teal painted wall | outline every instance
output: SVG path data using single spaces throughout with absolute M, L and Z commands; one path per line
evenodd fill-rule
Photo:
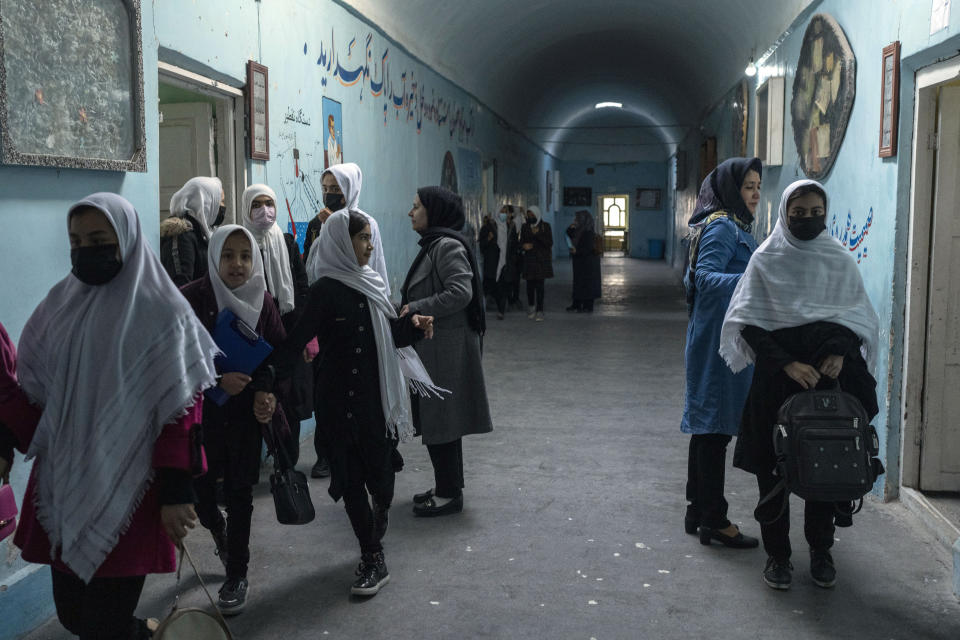
M 298 183 L 291 154 L 294 143 L 300 151 L 300 169 L 319 191 L 325 128 L 321 123 L 322 96 L 342 103 L 344 160 L 358 163 L 365 174 L 360 206 L 379 219 L 393 288 L 397 290 L 418 248 L 407 217 L 416 187 L 440 183 L 444 156 L 449 151 L 456 162 L 459 183 L 475 228 L 480 222 L 480 167 L 496 159 L 498 179 L 495 207 L 507 201 L 528 205 L 545 202 L 544 172 L 558 168 L 555 159 L 509 126 L 476 99 L 431 70 L 353 12 L 330 0 L 288 0 L 278 3 L 258 3 L 253 0 L 223 0 L 200 3 L 188 0 L 141 3 L 148 172 L 128 173 L 0 166 L 0 222 L 7 231 L 0 236 L 0 318 L 15 341 L 32 311 L 52 286 L 70 271 L 65 215 L 70 204 L 94 191 L 116 191 L 130 200 L 140 213 L 144 233 L 155 249 L 159 246 L 158 181 L 158 51 L 160 46 L 227 77 L 237 86 L 244 84 L 246 60 L 254 59 L 269 67 L 271 161 L 246 161 L 248 182 L 265 182 L 295 199 Z M 6 540 L 0 544 L 0 640 L 17 637 L 53 614 L 47 572 L 27 566 Z M 18 455 L 11 478 L 20 503 L 30 468 Z M 296 221 L 306 223 L 314 212 L 305 207 L 295 209 Z M 287 112 L 301 114 L 308 125 L 286 119 Z M 358 67 L 362 70 L 354 85 L 347 79 Z M 332 64 L 329 70 L 317 62 L 323 57 Z M 344 72 L 333 75 L 338 61 Z
M 856 97 L 844 139 L 832 169 L 822 181 L 830 198 L 829 224 L 836 217 L 836 235 L 844 232 L 848 217 L 860 233 L 868 225 L 868 231 L 852 255 L 859 260 L 865 285 L 880 319 L 882 349 L 878 361 L 877 380 L 881 411 L 875 422 L 881 441 L 881 455 L 888 472 L 874 491 L 885 499 L 897 495 L 900 465 L 900 432 L 899 415 L 903 340 L 906 254 L 908 227 L 914 79 L 914 70 L 957 54 L 960 44 L 960 10 L 953 6 L 949 28 L 929 35 L 931 3 L 890 0 L 825 0 L 810 7 L 791 25 L 789 34 L 765 62 L 757 76 L 749 81 L 751 103 L 747 155 L 752 155 L 755 132 L 755 89 L 769 76 L 785 75 L 784 165 L 764 167 L 762 195 L 753 234 L 762 242 L 776 222 L 780 196 L 785 186 L 803 177 L 790 120 L 792 88 L 804 32 L 813 13 L 830 13 L 841 25 L 857 60 Z M 679 275 L 686 261 L 683 240 L 699 187 L 697 176 L 700 144 L 704 136 L 717 136 L 719 162 L 730 156 L 733 148 L 730 104 L 734 95 L 731 90 L 704 118 L 698 132 L 691 133 L 679 149 L 687 154 L 687 188 L 672 193 L 671 238 L 671 263 Z M 878 158 L 882 48 L 899 39 L 902 45 L 901 98 L 898 153 L 894 158 Z M 772 43 L 761 43 L 760 51 Z
M 643 162 L 604 164 L 591 163 L 563 162 L 561 166 L 561 186 L 588 187 L 592 189 L 592 205 L 588 207 L 572 207 L 561 206 L 557 216 L 555 246 L 566 247 L 563 232 L 573 221 L 576 211 L 582 208 L 588 208 L 596 217 L 600 215 L 596 206 L 597 196 L 613 194 L 628 194 L 630 198 L 629 225 L 630 243 L 630 257 L 649 258 L 649 239 L 667 240 L 668 235 L 668 205 L 666 197 L 667 177 L 665 164 L 658 162 Z M 661 190 L 660 209 L 639 209 L 635 207 L 636 192 L 638 188 L 652 188 Z M 587 174 L 587 168 L 594 169 L 593 175 Z M 566 256 L 565 252 L 557 254 Z

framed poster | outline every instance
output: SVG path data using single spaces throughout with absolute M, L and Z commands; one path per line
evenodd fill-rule
M 819 180 L 828 174 L 839 152 L 852 110 L 856 89 L 856 60 L 851 47 L 842 29 L 833 17 L 827 14 L 816 14 L 811 19 L 805 32 L 794 79 L 791 113 L 795 144 L 799 154 L 801 167 L 808 178 Z
M 270 160 L 269 145 L 269 123 L 268 68 L 249 59 L 247 63 L 247 95 L 249 154 L 250 159 L 265 160 Z
M 589 187 L 563 187 L 563 206 L 592 206 L 592 189 Z
M 879 146 L 879 157 L 891 157 L 896 155 L 899 109 L 900 55 L 900 42 L 896 41 L 884 48 L 882 52 L 881 117 L 880 139 Z
M 553 193 L 552 182 L 552 173 L 549 169 L 546 170 L 545 183 L 545 193 L 546 211 L 552 210 L 552 197 Z
M 146 148 L 140 0 L 59 0 L 55 2 L 0 2 L 0 145 L 3 163 L 9 164 L 120 171 L 146 171 Z
M 342 107 L 340 103 L 323 96 L 322 101 L 322 119 L 325 129 L 324 162 L 324 169 L 336 164 L 344 163 L 342 132 Z
M 657 188 L 637 188 L 636 193 L 635 208 L 640 209 L 657 210 L 661 209 L 661 189 Z

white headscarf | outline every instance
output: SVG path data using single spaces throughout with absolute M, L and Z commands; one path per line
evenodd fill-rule
M 410 409 L 410 393 L 405 379 L 409 380 L 415 391 L 425 395 L 430 392 L 444 391 L 434 385 L 413 347 L 397 349 L 393 341 L 390 319 L 396 318 L 397 314 L 387 294 L 386 284 L 381 275 L 368 265 L 361 267 L 358 262 L 349 231 L 349 214 L 342 210 L 331 215 L 323 225 L 321 233 L 310 251 L 311 260 L 316 278 L 330 277 L 343 283 L 366 296 L 369 303 L 377 348 L 379 377 L 382 407 L 388 436 L 408 440 L 414 433 Z
M 208 240 L 212 233 L 212 227 L 218 216 L 221 199 L 222 187 L 221 179 L 214 177 L 194 177 L 187 181 L 183 187 L 172 195 L 169 207 L 172 216 L 182 217 L 185 213 L 189 213 L 200 225 L 204 238 Z
M 371 268 L 381 276 L 385 285 L 387 298 L 391 296 L 391 292 L 378 222 L 373 217 L 360 209 L 358 205 L 362 184 L 362 173 L 359 166 L 355 163 L 344 163 L 330 166 L 324 173 L 331 173 L 340 187 L 346 204 L 344 208 L 334 212 L 344 211 L 361 213 L 366 216 L 371 227 L 371 241 L 374 246 L 374 250 L 370 264 Z M 312 284 L 322 276 L 317 275 L 317 265 L 311 250 L 306 267 L 309 283 Z
M 495 223 L 497 231 L 496 239 L 499 252 L 498 262 L 496 272 L 496 278 L 498 281 L 506 262 L 506 257 L 508 241 L 508 231 L 506 221 L 502 218 L 499 212 L 495 219 Z
M 518 239 L 521 237 L 522 227 L 526 221 L 525 214 L 526 208 L 519 205 L 514 205 L 514 216 L 512 222 L 513 227 Z
M 526 211 L 533 213 L 536 219 L 532 226 L 538 225 L 542 220 L 542 214 L 538 206 L 532 205 L 528 207 L 527 206 Z
M 50 539 L 52 555 L 59 551 L 61 560 L 86 583 L 90 580 L 125 531 L 151 480 L 153 445 L 165 425 L 181 416 L 202 390 L 215 384 L 214 358 L 218 348 L 143 237 L 137 213 L 129 202 L 113 193 L 95 193 L 73 205 L 70 211 L 91 207 L 104 213 L 117 233 L 123 267 L 110 282 L 97 286 L 87 285 L 71 274 L 55 285 L 33 313 L 23 331 L 19 347 L 19 380 L 26 394 L 44 410 L 26 457 L 35 459 L 37 518 Z
M 258 228 L 253 222 L 251 216 L 251 207 L 255 198 L 264 195 L 269 196 L 274 202 L 279 216 L 279 205 L 275 193 L 269 186 L 262 184 L 253 184 L 246 188 L 242 195 L 242 217 L 243 225 L 253 236 L 263 255 L 264 268 L 268 290 L 277 299 L 281 316 L 295 309 L 295 293 L 289 255 L 283 232 L 276 222 L 266 230 Z
M 779 209 L 779 218 L 773 232 L 752 256 L 736 288 L 727 311 L 721 333 L 720 354 L 736 374 L 756 359 L 753 351 L 740 335 L 745 326 L 751 325 L 770 331 L 803 325 L 818 321 L 827 321 L 847 327 L 862 340 L 862 352 L 871 373 L 875 375 L 879 336 L 879 319 L 866 293 L 861 275 L 854 259 L 842 245 L 825 231 L 811 241 L 801 241 L 791 234 L 788 227 L 787 204 L 792 193 L 801 186 L 815 185 L 823 189 L 822 185 L 812 180 L 800 180 L 788 186 L 783 193 Z
M 211 238 L 208 253 L 208 272 L 214 291 L 219 311 L 228 308 L 252 329 L 256 328 L 261 314 L 266 288 L 263 262 L 252 233 L 247 229 L 238 225 L 226 225 L 217 229 Z M 250 278 L 243 284 L 234 289 L 229 288 L 218 273 L 223 247 L 228 237 L 233 233 L 238 231 L 243 233 L 250 242 L 253 264 Z

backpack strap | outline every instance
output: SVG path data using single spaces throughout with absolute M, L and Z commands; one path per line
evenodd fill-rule
M 761 525 L 769 525 L 775 522 L 781 518 L 787 510 L 789 502 L 789 493 L 786 489 L 787 482 L 785 477 L 782 477 L 770 492 L 761 499 L 754 511 L 754 516 Z M 761 518 L 760 513 L 761 507 L 770 502 L 780 493 L 783 494 L 781 506 L 776 516 L 771 519 L 767 520 Z
M 688 314 L 692 315 L 693 304 L 696 291 L 696 286 L 695 273 L 699 255 L 700 240 L 707 227 L 719 219 L 726 218 L 736 222 L 734 218 L 730 216 L 724 211 L 718 211 L 705 218 L 704 222 L 692 231 L 690 235 L 691 240 L 689 249 L 687 295 Z

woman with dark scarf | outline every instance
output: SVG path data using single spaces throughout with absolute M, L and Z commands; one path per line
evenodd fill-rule
M 434 469 L 435 487 L 414 497 L 414 513 L 418 516 L 437 516 L 460 512 L 463 507 L 463 469 L 462 436 L 492 431 L 481 361 L 481 339 L 485 331 L 482 283 L 476 261 L 467 239 L 458 233 L 465 219 L 461 197 L 441 187 L 423 187 L 418 189 L 410 215 L 413 229 L 421 235 L 420 250 L 409 271 L 403 286 L 401 315 L 418 314 L 436 317 L 433 341 L 416 343 L 415 347 L 428 373 L 437 386 L 451 391 L 451 395 L 443 398 L 423 397 L 413 400 L 414 423 L 428 449 Z
M 595 253 L 594 248 L 595 229 L 593 217 L 588 210 L 581 210 L 576 212 L 575 219 L 566 232 L 571 242 L 570 250 L 573 270 L 573 298 L 571 307 L 567 307 L 567 311 L 592 313 L 594 308 L 594 299 L 601 297 L 601 271 L 600 256 Z
M 727 445 L 738 432 L 741 414 L 751 381 L 752 368 L 748 367 L 735 375 L 728 369 L 718 352 L 723 319 L 732 295 L 757 245 L 750 232 L 760 194 L 762 166 L 758 158 L 731 158 L 720 164 L 702 183 L 694 213 L 689 223 L 694 235 L 690 250 L 690 262 L 684 281 L 691 304 L 686 339 L 686 398 L 681 430 L 691 435 L 688 454 L 687 505 L 684 523 L 686 532 L 693 535 L 699 531 L 700 542 L 708 546 L 712 539 L 732 548 L 753 548 L 759 544 L 757 539 L 743 535 L 727 517 L 728 504 L 723 495 Z

